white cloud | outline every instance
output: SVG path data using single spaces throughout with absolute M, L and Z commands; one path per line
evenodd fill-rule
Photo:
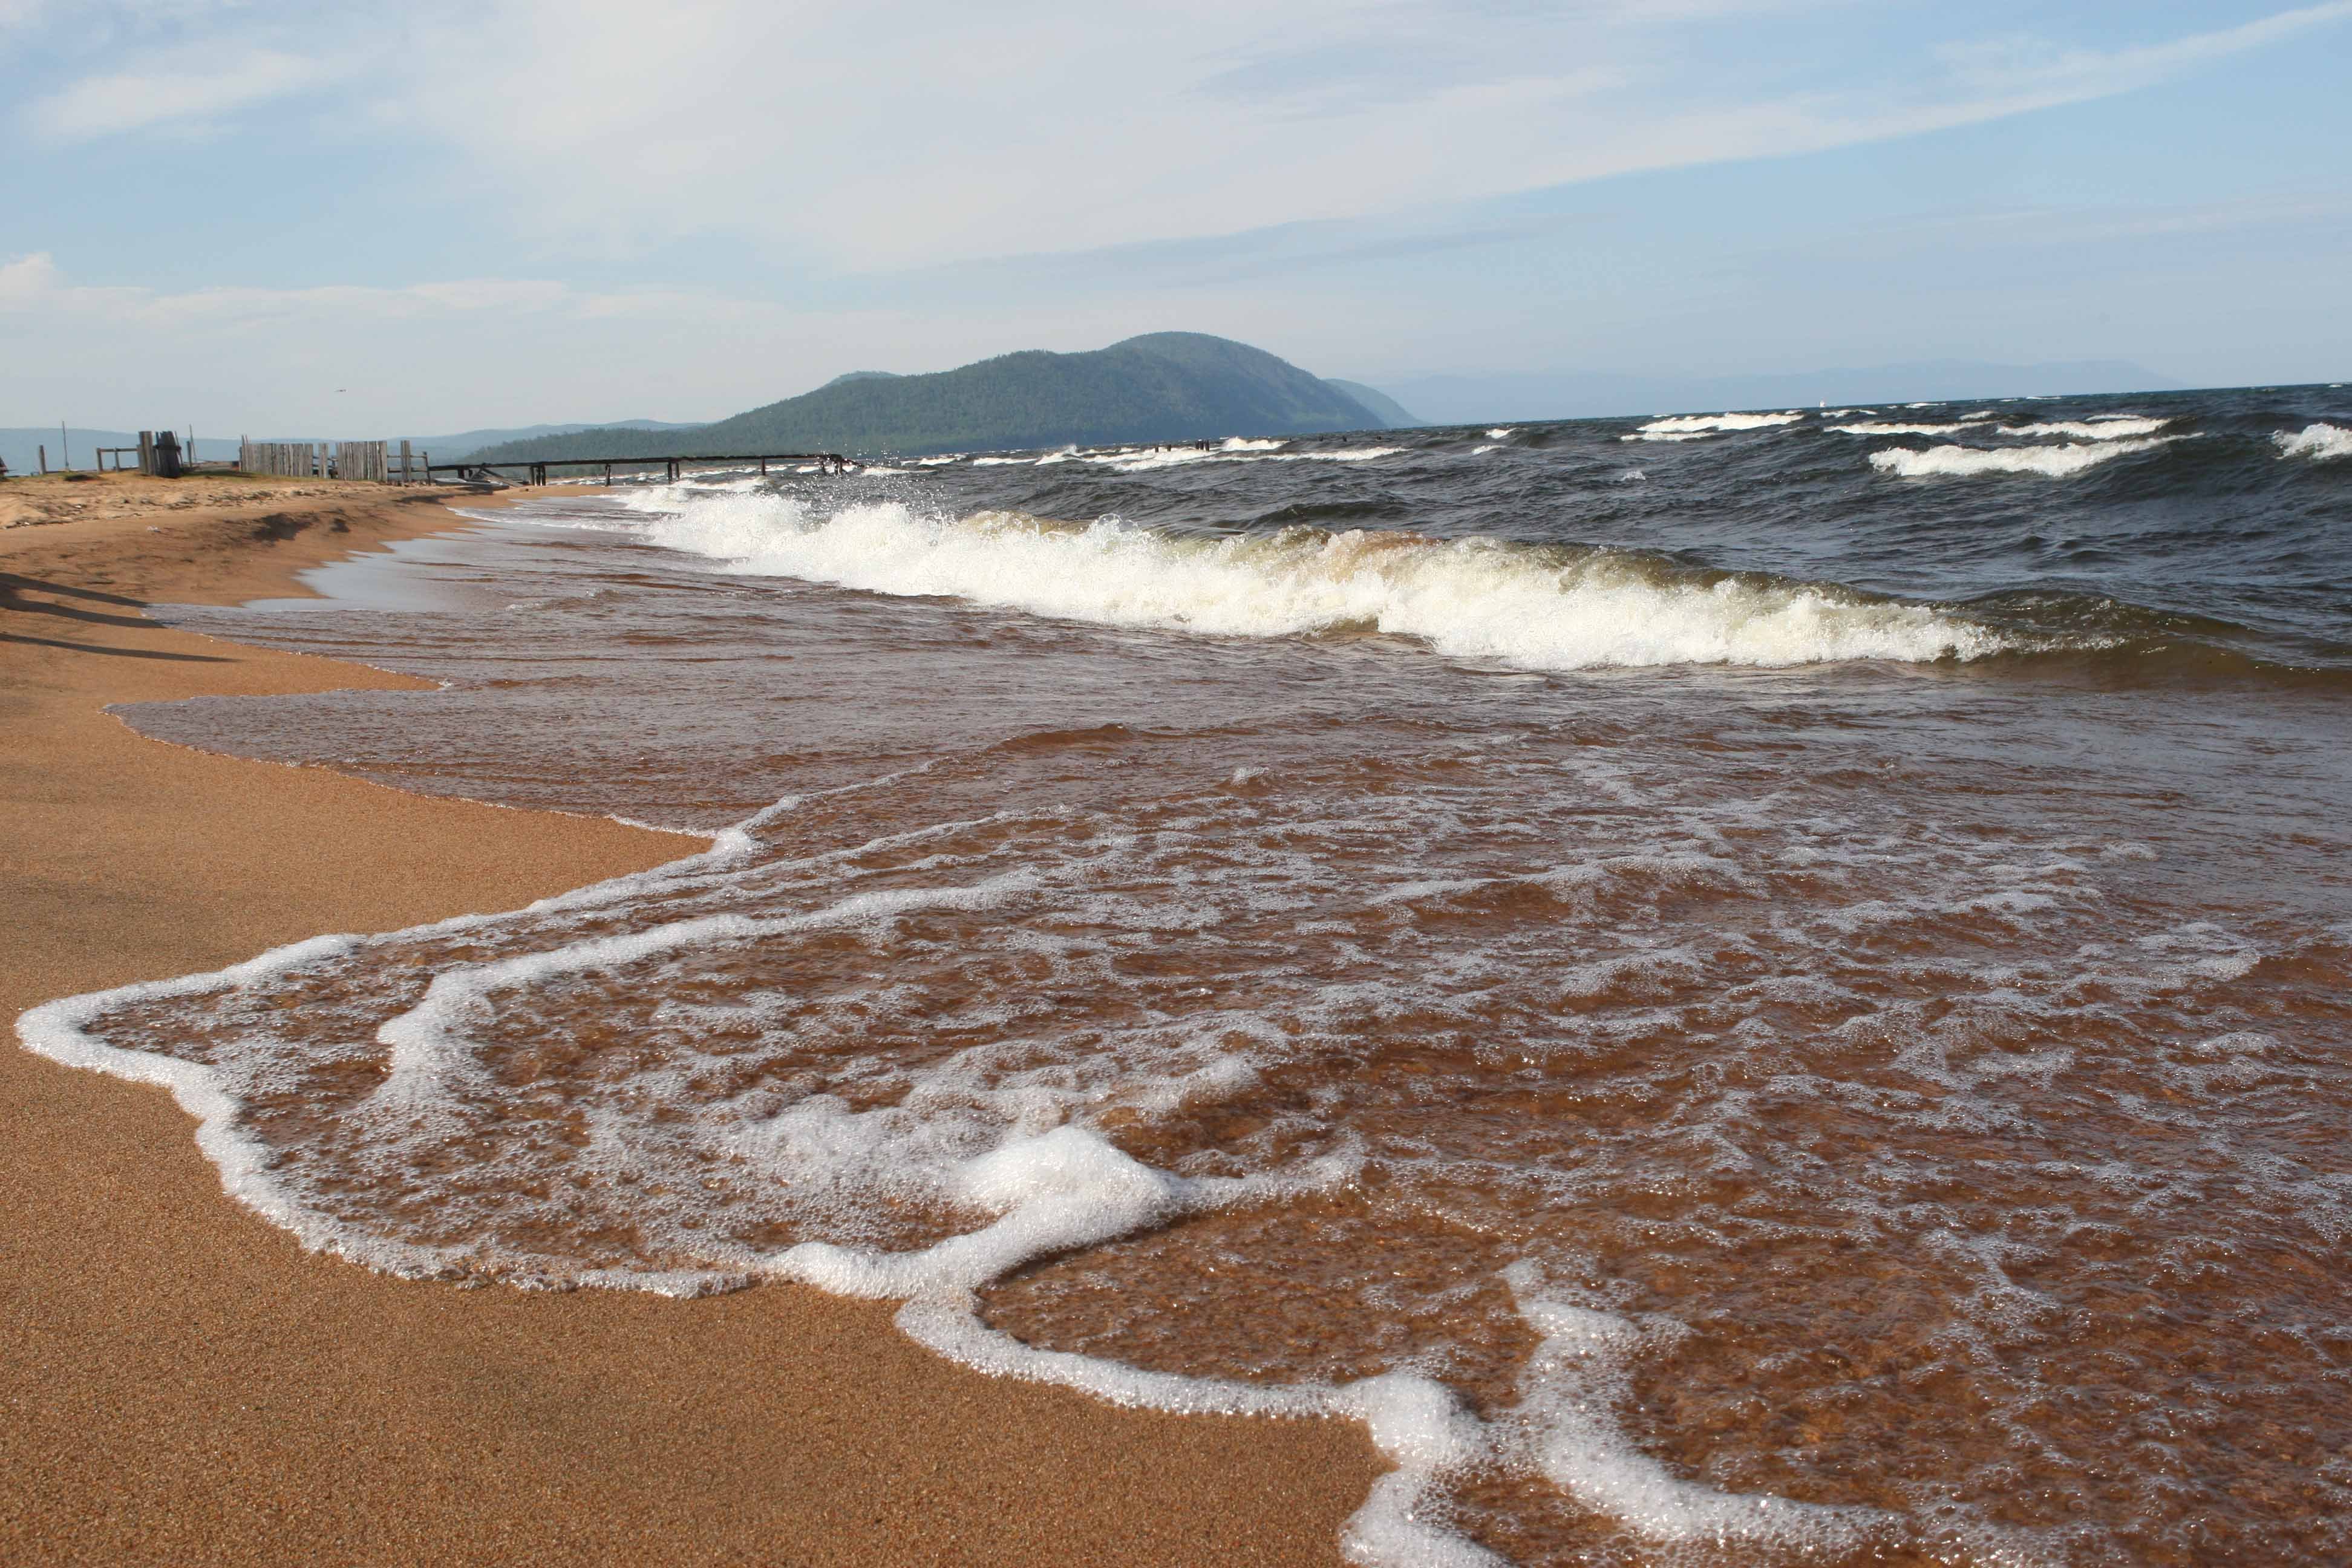
M 338 68 L 297 55 L 265 49 L 247 52 L 214 51 L 152 61 L 124 70 L 88 77 L 27 107 L 26 119 L 38 133 L 58 142 L 83 141 L 175 121 L 204 121 L 272 100 L 321 88 L 343 74 Z
M 57 289 L 60 274 L 48 253 L 35 253 L 0 264 L 0 309 L 25 306 L 37 301 Z
M 982 8 L 905 0 L 853 10 L 757 0 L 686 0 L 650 30 L 635 0 L 488 0 L 484 8 L 423 20 L 421 46 L 442 68 L 396 81 L 383 112 L 461 153 L 479 190 L 497 192 L 535 232 L 628 247 L 698 232 L 745 235 L 820 268 L 860 270 L 1241 232 L 1276 224 L 1355 217 L 1695 163 L 1814 151 L 1960 125 L 2126 90 L 2352 16 L 2346 0 L 2168 41 L 2086 50 L 2009 39 L 1984 46 L 1823 58 L 1786 43 L 1769 68 L 1735 58 L 1724 28 L 1778 35 L 1804 23 L 1795 0 L 1562 7 L 1375 0 L 1217 0 L 1107 15 L 1088 0 Z
M 349 79 L 338 132 L 378 143 L 421 142 L 457 160 L 434 188 L 493 205 L 532 238 L 627 252 L 693 234 L 732 235 L 810 270 L 856 271 L 1238 233 L 1275 225 L 1362 217 L 1693 163 L 1814 151 L 1956 126 L 2128 90 L 2352 17 L 2352 0 L 2331 0 L 2220 30 L 2091 48 L 2011 36 L 1945 46 L 1857 40 L 1856 0 L 1591 0 L 1568 6 L 1488 0 L 1213 0 L 1107 13 L 1091 0 L 1035 0 L 983 8 L 936 0 L 882 0 L 854 9 L 795 0 L 673 0 L 651 26 L 640 0 L 423 0 L 386 14 L 377 43 L 430 69 L 359 70 L 360 61 L 310 58 L 317 30 L 306 8 L 280 0 L 232 8 L 212 0 L 134 0 L 185 36 L 173 54 L 88 77 L 25 110 L 32 128 L 62 141 L 217 118 Z M 41 0 L 0 0 L 0 15 L 31 16 Z
M 2264 47 L 2320 26 L 2352 19 L 2352 0 L 2330 0 L 2326 3 L 2278 13 L 2236 26 L 2191 35 L 2157 44 L 2130 46 L 2106 50 L 2060 47 L 2030 35 L 1948 45 L 1937 52 L 1952 67 L 1956 80 L 1996 101 L 2013 94 L 2053 94 L 2066 101 L 2103 96 L 2155 84 L 2215 60 Z

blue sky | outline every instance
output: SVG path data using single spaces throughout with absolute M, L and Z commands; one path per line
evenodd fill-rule
M 1185 328 L 1243 337 L 1322 374 L 1365 379 L 1564 370 L 1709 376 L 1931 359 L 2127 359 L 2190 384 L 2336 380 L 2352 372 L 2352 0 L 2311 5 L 1634 0 L 1347 0 L 1156 7 L 1126 20 L 1065 0 L 975 5 L 495 0 L 337 8 L 257 0 L 0 0 L 0 422 L 366 435 L 563 419 L 717 417 L 861 368 L 927 371 L 1021 347 L 1087 349 L 1138 331 Z

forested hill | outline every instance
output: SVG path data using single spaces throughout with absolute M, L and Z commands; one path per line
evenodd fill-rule
M 900 376 L 854 374 L 812 392 L 698 428 L 656 432 L 588 432 L 512 442 L 479 453 L 485 460 L 519 461 L 562 458 L 823 451 L 912 456 L 945 452 L 1379 429 L 1391 423 L 1352 396 L 1262 350 L 1202 333 L 1164 332 L 1133 338 L 1102 350 L 1067 354 L 1025 351 L 935 374 Z

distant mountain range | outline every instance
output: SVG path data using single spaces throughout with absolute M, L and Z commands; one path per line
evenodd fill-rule
M 1840 369 L 1801 374 L 1718 377 L 1665 377 L 1611 373 L 1562 373 L 1483 376 L 1438 376 L 1392 383 L 1386 390 L 1433 423 L 1449 425 L 1766 408 L 1944 400 L 1974 400 L 2055 394 L 2178 390 L 2184 384 L 2124 361 L 2093 361 L 2014 365 L 1958 361 L 1932 361 L 1862 369 Z
M 1323 381 L 1263 350 L 1203 333 L 1164 332 L 1135 337 L 1101 350 L 1066 354 L 1028 350 L 930 374 L 852 372 L 814 391 L 696 428 L 624 439 L 610 430 L 541 436 L 499 444 L 478 454 L 486 459 L 513 462 L 567 458 L 820 451 L 914 456 L 943 452 L 1380 429 L 1417 421 L 1381 394 Z

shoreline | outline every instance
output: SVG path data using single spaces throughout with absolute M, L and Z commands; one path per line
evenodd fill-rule
M 0 1552 L 16 1563 L 575 1562 L 1327 1563 L 1382 1463 L 1352 1424 L 1158 1415 L 968 1371 L 914 1345 L 891 1326 L 892 1309 L 782 1284 L 685 1303 L 626 1291 L 539 1294 L 395 1280 L 312 1253 L 230 1201 L 167 1094 L 0 1050 L 0 1120 L 16 1153 L 0 1178 L 0 1319 L 15 1350 L 0 1365 Z M 301 595 L 296 572 L 374 546 L 467 525 L 443 502 L 496 506 L 515 497 L 253 481 L 217 504 L 190 504 L 193 487 L 107 479 L 76 488 L 85 516 L 0 531 L 1 883 L 16 932 L 0 960 L 0 1009 L 216 967 L 320 931 L 388 930 L 470 910 L 498 909 L 690 854 L 702 841 L 589 818 L 410 795 L 320 768 L 286 768 L 147 741 L 102 710 L 109 702 L 430 683 L 361 666 L 220 642 L 146 621 L 141 605 Z

